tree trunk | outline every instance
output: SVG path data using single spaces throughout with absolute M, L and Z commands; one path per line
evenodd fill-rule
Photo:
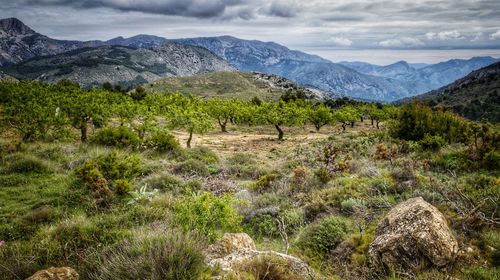
M 346 123 L 342 123 L 343 132 L 345 132 L 346 128 Z
M 377 119 L 376 124 L 376 128 L 379 129 L 379 121 Z
M 371 121 L 371 125 L 374 126 L 374 119 L 372 117 Z
M 87 126 L 88 126 L 87 122 L 83 122 L 80 128 L 81 132 L 81 141 L 82 143 L 86 143 L 87 141 Z
M 193 134 L 193 132 L 191 131 L 189 131 L 189 137 L 187 141 L 187 148 L 191 148 L 191 142 Z
M 350 124 L 353 129 L 355 122 L 351 122 Z
M 363 122 L 364 122 L 364 117 L 362 116 L 360 116 L 360 121 Z
M 315 124 L 316 132 L 319 132 L 321 127 L 322 126 L 316 125 Z
M 227 119 L 225 122 L 223 122 L 219 120 L 218 120 L 221 130 L 221 132 L 226 133 L 227 131 L 226 127 L 227 123 Z
M 276 130 L 277 128 L 278 134 L 278 140 L 281 140 L 279 141 L 283 140 L 284 133 L 282 129 L 277 125 L 275 125 Z

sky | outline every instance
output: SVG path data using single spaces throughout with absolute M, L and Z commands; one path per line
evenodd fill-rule
M 383 64 L 404 60 L 411 62 L 433 63 L 453 58 L 466 58 L 482 55 L 500 56 L 500 0 L 286 0 L 95 0 L 0 0 L 0 18 L 17 17 L 38 32 L 57 39 L 88 40 L 105 40 L 119 36 L 128 37 L 139 34 L 148 34 L 172 38 L 200 37 L 224 35 L 230 35 L 240 38 L 275 42 L 296 49 L 320 55 L 333 61 L 354 60 Z

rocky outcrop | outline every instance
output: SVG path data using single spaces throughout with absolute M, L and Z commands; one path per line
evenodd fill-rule
M 284 266 L 286 270 L 302 279 L 318 279 L 313 270 L 305 262 L 298 258 L 292 256 L 271 251 L 260 251 L 256 250 L 254 241 L 245 233 L 230 234 L 226 233 L 222 239 L 208 248 L 206 254 L 207 256 L 206 261 L 209 266 L 220 268 L 223 274 L 238 272 L 242 265 L 246 265 L 250 262 L 261 260 L 269 260 L 267 259 L 277 260 Z
M 35 273 L 35 274 L 25 280 L 78 280 L 79 278 L 79 274 L 73 269 L 69 267 L 60 267 L 58 268 L 52 267 L 45 270 L 42 270 Z
M 252 238 L 248 234 L 244 233 L 225 233 L 223 237 L 216 243 L 208 248 L 207 253 L 208 257 L 213 259 L 217 258 L 221 258 L 228 255 L 233 253 L 241 249 L 250 249 L 255 250 L 256 248 L 255 244 Z
M 376 233 L 376 239 L 370 244 L 369 252 L 372 263 L 376 268 L 380 268 L 389 269 L 395 271 L 410 271 L 415 272 L 429 266 L 434 266 L 441 267 L 453 262 L 458 251 L 458 244 L 444 217 L 438 209 L 428 203 L 420 197 L 413 198 L 399 204 L 391 210 L 379 224 Z

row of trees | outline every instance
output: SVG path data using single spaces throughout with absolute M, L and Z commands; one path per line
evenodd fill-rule
M 41 138 L 49 133 L 56 135 L 61 134 L 70 126 L 80 131 L 80 140 L 86 143 L 89 126 L 103 127 L 110 120 L 117 120 L 121 126 L 127 125 L 133 128 L 141 138 L 151 129 L 158 126 L 160 120 L 165 120 L 169 128 L 183 128 L 189 133 L 187 145 L 189 147 L 193 134 L 204 133 L 213 128 L 216 122 L 222 132 L 227 132 L 227 124 L 270 125 L 275 127 L 280 141 L 284 136 L 284 127 L 303 125 L 310 122 L 318 131 L 325 125 L 340 123 L 345 131 L 347 126 L 354 126 L 355 122 L 370 118 L 374 126 L 394 115 L 395 107 L 370 104 L 346 105 L 339 108 L 333 108 L 327 104 L 315 104 L 306 100 L 296 100 L 273 102 L 247 102 L 236 99 L 224 99 L 216 98 L 204 100 L 191 96 L 185 96 L 178 94 L 158 94 L 142 95 L 139 99 L 134 93 L 130 96 L 120 92 L 101 89 L 86 90 L 73 83 L 64 82 L 54 85 L 32 82 L 22 82 L 18 83 L 0 83 L 0 103 L 2 107 L 2 121 L 5 127 L 16 129 L 21 135 L 24 141 L 30 141 Z

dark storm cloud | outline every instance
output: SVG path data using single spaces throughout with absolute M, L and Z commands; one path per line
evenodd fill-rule
M 380 49 L 409 49 L 500 48 L 500 0 L 292 0 L 23 0 L 0 0 L 0 17 L 18 17 L 40 32 L 56 38 L 71 39 L 108 39 L 119 35 L 131 36 L 141 32 L 170 38 L 223 35 L 227 34 L 243 38 L 278 42 L 295 48 Z
M 72 0 L 26 0 L 25 3 L 29 5 L 46 6 L 70 6 L 76 8 L 83 8 L 87 9 L 96 8 L 109 8 L 124 11 L 132 11 L 156 14 L 185 16 L 188 17 L 211 18 L 221 16 L 228 7 L 244 4 L 245 1 L 241 0 L 154 0 L 80 0 L 76 1 Z

